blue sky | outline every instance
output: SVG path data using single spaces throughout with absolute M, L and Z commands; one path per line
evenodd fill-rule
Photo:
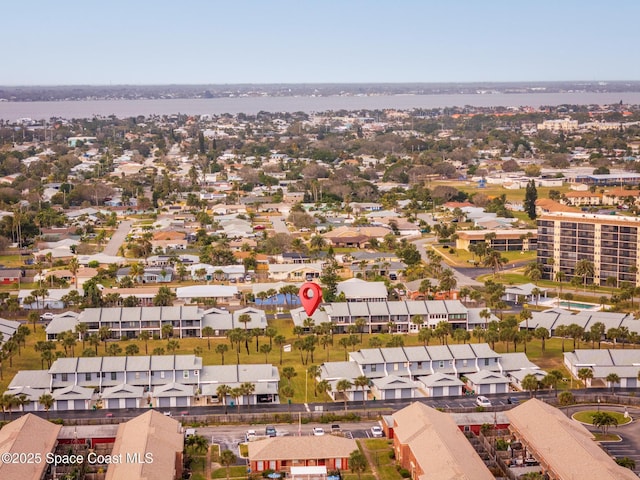
M 543 0 L 537 1 L 505 0 L 466 1 L 454 0 L 353 0 L 265 0 L 199 1 L 131 0 L 75 1 L 32 0 L 3 2 L 2 10 L 0 85 L 239 83 L 411 82 L 542 81 L 567 80 L 640 80 L 639 44 L 640 1 Z

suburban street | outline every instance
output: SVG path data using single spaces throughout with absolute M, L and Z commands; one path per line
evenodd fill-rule
M 287 227 L 284 217 L 280 216 L 271 216 L 270 219 L 275 233 L 283 233 L 288 234 L 290 233 Z
M 105 255 L 113 256 L 117 256 L 119 248 L 123 245 L 124 241 L 130 230 L 133 223 L 131 220 L 124 220 L 119 223 L 117 230 L 113 234 L 111 238 L 105 247 L 102 253 Z

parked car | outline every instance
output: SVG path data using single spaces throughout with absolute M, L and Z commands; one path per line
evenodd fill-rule
M 372 427 L 371 428 L 371 433 L 373 437 L 383 437 L 384 435 L 384 433 L 381 427 L 379 426 L 374 426 Z
M 47 321 L 49 321 L 53 319 L 54 318 L 54 314 L 51 312 L 46 312 L 41 315 L 40 316 L 40 320 Z
M 478 406 L 485 407 L 491 407 L 492 405 L 491 401 L 487 398 L 483 396 L 478 396 L 476 399 L 476 403 Z
M 323 428 L 321 427 L 314 427 L 313 430 L 313 435 L 316 436 L 323 436 L 324 434 L 325 433 Z
M 516 397 L 510 397 L 507 399 L 507 403 L 510 404 L 516 405 L 520 403 L 520 400 Z
M 245 437 L 247 442 L 248 442 L 256 438 L 256 431 L 254 430 L 248 430 L 246 433 Z
M 334 433 L 339 433 L 341 432 L 341 428 L 339 424 L 335 424 L 331 425 L 331 432 Z
M 277 434 L 276 430 L 274 426 L 268 425 L 265 429 L 265 435 L 269 437 L 275 437 Z

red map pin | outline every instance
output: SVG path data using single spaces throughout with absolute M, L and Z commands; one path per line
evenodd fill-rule
M 320 304 L 322 300 L 322 292 L 321 288 L 318 284 L 311 282 L 305 282 L 301 287 L 299 291 L 299 295 L 300 299 L 305 311 L 309 317 L 312 316 Z

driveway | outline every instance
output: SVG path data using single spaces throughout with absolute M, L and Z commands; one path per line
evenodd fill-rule
M 117 256 L 119 248 L 123 245 L 124 241 L 132 226 L 133 222 L 129 220 L 125 220 L 119 223 L 117 230 L 114 233 L 102 252 L 103 254 L 113 256 Z

